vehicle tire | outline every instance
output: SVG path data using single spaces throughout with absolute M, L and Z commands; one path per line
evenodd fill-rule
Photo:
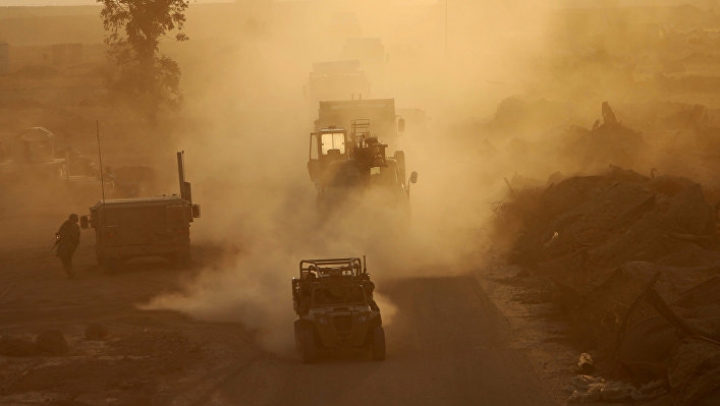
M 314 334 L 311 327 L 305 325 L 300 327 L 300 347 L 302 358 L 304 363 L 311 363 L 317 360 L 318 354 L 318 349 L 315 338 Z
M 386 355 L 386 346 L 385 335 L 384 330 L 382 326 L 376 326 L 372 332 L 372 355 L 374 360 L 380 361 L 385 359 Z
M 294 323 L 294 336 L 295 340 L 296 348 L 298 351 L 302 351 L 302 328 L 303 324 L 301 320 L 296 320 Z

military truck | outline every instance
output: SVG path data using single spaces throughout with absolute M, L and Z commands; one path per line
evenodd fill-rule
M 365 73 L 360 66 L 360 62 L 356 60 L 343 60 L 339 61 L 318 62 L 313 64 L 313 69 L 309 75 L 308 82 L 306 86 L 306 96 L 311 103 L 316 103 L 322 100 L 335 100 L 339 98 L 352 97 L 363 95 L 369 95 L 371 87 Z
M 299 267 L 299 277 L 292 279 L 293 306 L 298 318 L 294 323 L 295 341 L 305 364 L 312 362 L 318 358 L 320 351 L 330 349 L 369 349 L 374 360 L 384 360 L 386 355 L 385 334 L 379 307 L 373 298 L 374 285 L 367 270 L 365 258 L 334 258 L 332 259 L 310 259 L 301 261 Z
M 140 257 L 162 257 L 172 261 L 179 267 L 185 267 L 189 265 L 191 257 L 189 228 L 194 219 L 200 217 L 200 207 L 192 202 L 191 184 L 185 181 L 184 172 L 184 152 L 177 152 L 177 158 L 180 188 L 180 195 L 175 194 L 141 198 L 103 199 L 90 208 L 90 216 L 82 216 L 80 220 L 82 229 L 94 228 L 96 236 L 96 254 L 99 265 L 111 271 L 115 270 L 126 261 Z

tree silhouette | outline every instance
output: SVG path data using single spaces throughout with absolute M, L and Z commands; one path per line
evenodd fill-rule
M 104 6 L 100 14 L 106 34 L 105 43 L 109 46 L 108 57 L 117 69 L 108 78 L 111 92 L 132 102 L 135 107 L 141 110 L 154 125 L 161 107 L 177 108 L 183 100 L 179 87 L 181 71 L 177 62 L 159 52 L 160 41 L 171 31 L 177 30 L 176 41 L 184 41 L 189 38 L 181 31 L 185 22 L 185 11 L 189 5 L 189 0 L 96 0 Z

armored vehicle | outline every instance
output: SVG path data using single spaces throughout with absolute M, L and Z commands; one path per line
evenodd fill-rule
M 96 251 L 98 263 L 109 270 L 113 270 L 126 261 L 139 257 L 163 257 L 172 261 L 180 267 L 188 266 L 190 259 L 190 243 L 189 228 L 194 219 L 200 217 L 200 207 L 192 203 L 192 199 L 190 183 L 184 180 L 184 171 L 183 152 L 178 152 L 177 156 L 180 185 L 180 195 L 166 195 L 143 198 L 104 199 L 90 208 L 90 216 L 81 216 L 81 228 L 94 228 L 96 236 Z
M 298 317 L 294 324 L 295 340 L 304 362 L 308 363 L 316 360 L 322 349 L 348 349 L 357 348 L 370 350 L 375 360 L 384 360 L 386 354 L 385 335 L 379 308 L 373 298 L 374 284 L 370 279 L 364 259 L 355 258 L 301 260 L 299 278 L 292 278 L 292 292 L 294 309 Z

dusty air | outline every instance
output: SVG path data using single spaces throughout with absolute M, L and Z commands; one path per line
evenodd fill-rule
M 0 313 L 0 405 L 529 405 L 605 404 L 679 406 L 720 404 L 720 271 L 719 264 L 720 149 L 720 6 L 711 1 L 639 0 L 598 1 L 330 0 L 0 0 Z

